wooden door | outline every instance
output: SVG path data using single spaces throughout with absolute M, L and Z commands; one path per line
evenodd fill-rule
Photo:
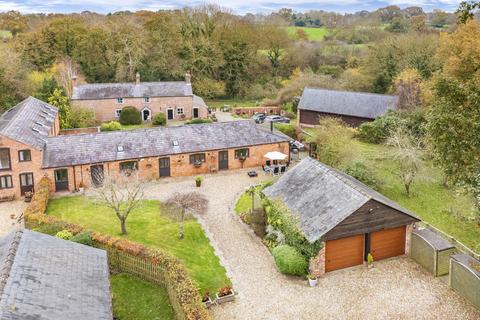
M 405 253 L 405 244 L 406 226 L 401 227 L 372 232 L 370 238 L 370 252 L 375 260 L 379 260 L 401 255 Z
M 219 151 L 218 158 L 219 164 L 218 162 L 219 170 L 228 170 L 228 151 Z
M 55 181 L 55 190 L 58 191 L 68 190 L 68 173 L 67 169 L 59 169 L 54 171 Z
M 23 173 L 19 175 L 20 181 L 20 189 L 22 197 L 27 192 L 33 192 L 34 190 L 34 180 L 33 173 Z
M 326 241 L 325 256 L 325 271 L 327 272 L 363 264 L 364 258 L 363 260 L 364 243 L 364 234 L 354 236 Z
M 168 157 L 164 157 L 166 158 L 160 158 L 159 161 L 159 176 L 162 177 L 168 177 L 171 175 L 170 164 L 170 158 Z
M 199 116 L 199 109 L 197 108 L 193 108 L 193 118 L 198 118 Z
M 94 186 L 100 186 L 103 184 L 104 174 L 104 169 L 103 165 L 92 165 L 90 168 L 91 175 L 91 179 Z
M 174 114 L 173 109 L 168 109 L 167 112 L 167 120 L 173 120 L 174 116 Z

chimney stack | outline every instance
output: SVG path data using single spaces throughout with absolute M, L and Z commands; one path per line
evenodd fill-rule
M 185 81 L 187 84 L 191 84 L 191 76 L 190 72 L 187 72 L 185 75 Z
M 77 76 L 75 75 L 73 75 L 71 80 L 72 84 L 72 87 L 76 87 L 77 85 Z
M 138 71 L 136 74 L 136 81 L 135 82 L 137 85 L 140 84 L 140 75 Z

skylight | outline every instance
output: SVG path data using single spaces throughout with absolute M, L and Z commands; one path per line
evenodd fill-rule
M 177 140 L 173 140 L 172 142 L 172 146 L 175 146 L 173 147 L 178 146 L 179 146 L 179 144 Z
M 117 152 L 123 152 L 124 150 L 124 146 L 122 145 L 117 145 Z

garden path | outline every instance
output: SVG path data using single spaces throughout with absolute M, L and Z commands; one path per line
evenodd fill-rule
M 480 319 L 480 312 L 451 290 L 442 282 L 426 273 L 422 268 L 406 256 L 377 262 L 375 268 L 357 267 L 330 273 L 320 279 L 318 287 L 312 288 L 306 286 L 306 281 L 284 276 L 277 271 L 273 258 L 261 241 L 253 233 L 234 213 L 234 205 L 239 196 L 249 186 L 257 183 L 266 178 L 263 174 L 256 178 L 249 178 L 246 174 L 245 170 L 206 175 L 201 188 L 196 188 L 192 177 L 180 178 L 169 178 L 147 184 L 146 198 L 164 200 L 174 192 L 197 191 L 206 195 L 209 200 L 209 211 L 199 219 L 228 274 L 238 295 L 235 301 L 212 307 L 212 312 L 215 319 L 276 319 L 406 319 Z

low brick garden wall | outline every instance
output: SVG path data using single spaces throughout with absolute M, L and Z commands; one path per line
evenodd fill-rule
M 211 316 L 203 304 L 197 288 L 182 262 L 178 259 L 165 252 L 148 248 L 141 244 L 104 234 L 92 232 L 92 239 L 94 246 L 106 250 L 108 254 L 108 260 L 111 271 L 128 273 L 166 288 L 177 319 L 182 320 L 210 320 Z M 50 186 L 52 182 L 47 178 L 42 178 L 31 202 L 24 212 L 25 226 L 31 229 L 48 226 L 60 230 L 69 230 L 74 235 L 87 230 L 80 226 L 66 222 L 45 214 L 50 194 Z

